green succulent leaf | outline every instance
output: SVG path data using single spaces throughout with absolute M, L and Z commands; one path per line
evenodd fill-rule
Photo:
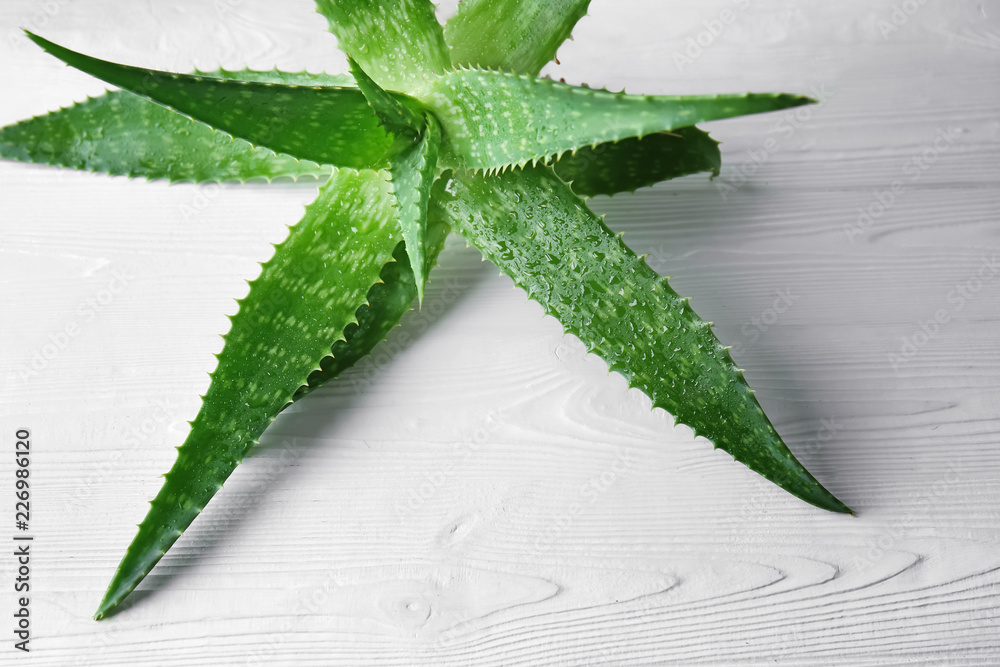
M 391 159 L 389 166 L 393 194 L 396 201 L 400 224 L 415 276 L 419 301 L 422 305 L 426 275 L 423 270 L 425 252 L 424 248 L 427 220 L 427 208 L 431 186 L 434 180 L 441 138 L 439 125 L 432 115 L 420 112 L 416 102 L 402 96 L 390 95 L 371 79 L 353 59 L 348 57 L 352 73 L 360 89 L 387 130 L 402 138 L 407 138 L 415 142 Z
M 409 93 L 423 86 L 427 79 L 443 72 L 451 65 L 442 27 L 435 17 L 433 4 L 428 0 L 316 0 L 317 11 L 329 20 L 329 30 L 336 36 L 341 50 L 356 61 L 384 89 Z
M 8 126 L 0 129 L 0 157 L 16 160 L 147 179 L 166 179 L 172 182 L 216 182 L 225 183 L 280 179 L 303 180 L 327 179 L 331 173 L 330 167 L 257 147 L 127 91 L 113 91 L 77 104 Z M 339 75 L 220 69 L 206 72 L 196 71 L 195 75 L 251 81 L 300 85 L 355 86 L 350 74 Z
M 311 73 L 307 71 L 295 72 L 286 72 L 277 69 L 262 71 L 248 69 L 230 70 L 222 68 L 204 71 L 195 69 L 194 75 L 215 78 L 299 86 L 316 87 L 358 87 L 352 75 L 348 73 L 331 74 L 323 73 Z
M 273 419 L 292 399 L 351 324 L 400 239 L 386 180 L 379 172 L 340 170 L 321 188 L 319 196 L 256 277 L 233 319 L 201 408 L 169 474 L 120 565 L 95 617 L 102 618 L 131 592 L 207 504 Z
M 60 166 L 115 175 L 196 182 L 242 182 L 252 179 L 317 179 L 329 177 L 332 168 L 251 145 L 128 92 L 114 91 L 80 103 L 0 129 L 0 158 Z
M 443 129 L 442 165 L 452 167 L 490 171 L 548 161 L 551 157 L 582 147 L 672 130 L 707 121 L 798 106 L 812 102 L 807 97 L 783 94 L 758 94 L 691 96 L 643 96 L 589 89 L 525 75 L 471 69 L 450 72 L 439 77 L 419 97 L 438 117 Z
M 417 285 L 404 243 L 399 243 L 393 254 L 394 261 L 385 265 L 380 274 L 381 281 L 372 286 L 368 294 L 368 303 L 357 310 L 357 325 L 349 325 L 345 331 L 345 340 L 333 344 L 331 355 L 324 358 L 319 369 L 310 374 L 307 384 L 297 390 L 294 400 L 301 398 L 324 384 L 333 380 L 366 356 L 398 325 L 417 297 Z M 424 275 L 428 275 L 435 264 L 450 230 L 446 222 L 431 209 L 425 244 L 426 255 L 423 269 Z
M 667 180 L 701 172 L 719 173 L 721 162 L 719 144 L 706 133 L 694 127 L 687 127 L 668 133 L 656 133 L 640 138 L 630 138 L 617 142 L 608 142 L 562 155 L 552 166 L 559 177 L 570 184 L 574 192 L 582 196 L 611 195 L 622 192 L 630 192 Z
M 394 158 L 389 167 L 393 194 L 396 200 L 400 225 L 415 276 L 419 303 L 422 305 L 426 276 L 424 269 L 426 255 L 427 213 L 431 188 L 435 177 L 440 141 L 440 128 L 434 117 L 428 114 L 426 118 L 426 128 L 418 143 Z
M 404 103 L 400 95 L 392 95 L 385 91 L 373 80 L 364 71 L 356 61 L 349 57 L 349 62 L 353 76 L 359 88 L 368 101 L 370 106 L 387 130 L 396 135 L 415 141 L 420 134 L 424 125 L 423 117 L 420 111 L 414 109 L 415 104 Z
M 73 67 L 256 145 L 321 164 L 360 169 L 384 166 L 394 150 L 394 140 L 381 127 L 363 94 L 355 88 L 292 85 L 176 74 L 116 64 L 83 55 L 29 33 L 29 37 L 45 50 Z
M 574 26 L 586 13 L 591 0 L 464 0 L 453 17 L 447 21 L 444 30 L 446 40 L 450 46 L 452 62 L 456 65 L 503 70 L 534 75 L 548 62 L 554 58 L 558 48 L 569 36 Z
M 630 383 L 651 398 L 653 405 L 664 409 L 741 462 L 803 500 L 834 512 L 851 512 L 812 477 L 787 448 L 763 412 L 739 369 L 705 322 L 642 259 L 636 255 L 546 167 L 476 178 L 468 172 L 458 172 L 435 188 L 435 206 L 442 206 L 452 225 L 565 327 Z

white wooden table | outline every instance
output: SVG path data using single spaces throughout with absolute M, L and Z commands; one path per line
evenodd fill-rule
M 0 161 L 0 543 L 0 665 L 766 665 L 1000 664 L 1000 314 L 1000 219 L 1000 4 L 990 1 L 596 0 L 550 75 L 631 92 L 692 93 L 782 90 L 820 95 L 825 103 L 799 111 L 710 124 L 727 161 L 720 178 L 691 177 L 592 205 L 692 301 L 729 345 L 776 426 L 811 472 L 859 513 L 856 518 L 823 513 L 789 496 L 681 427 L 614 376 L 458 238 L 446 249 L 422 313 L 411 313 L 374 359 L 282 414 L 255 451 L 115 617 L 99 623 L 89 618 L 200 404 L 234 301 L 315 192 L 313 186 L 176 187 Z M 309 1 L 5 0 L 0 6 L 0 124 L 10 123 L 104 91 L 103 84 L 56 62 L 15 32 L 19 26 L 100 57 L 179 71 L 216 66 L 340 71 L 346 65 Z M 32 431 L 31 653 L 14 650 L 13 446 L 17 427 Z

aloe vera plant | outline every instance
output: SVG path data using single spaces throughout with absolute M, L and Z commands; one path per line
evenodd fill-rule
M 349 368 L 373 349 L 423 296 L 425 283 L 451 230 L 465 237 L 574 335 L 659 406 L 752 469 L 809 503 L 834 512 L 851 511 L 808 474 L 775 432 L 727 350 L 687 303 L 587 207 L 585 197 L 633 190 L 675 177 L 719 169 L 718 144 L 694 124 L 810 103 L 796 95 L 639 96 L 569 85 L 537 76 L 589 6 L 589 0 L 465 0 L 444 27 L 437 20 L 430 0 L 318 0 L 317 7 L 350 60 L 350 75 L 221 70 L 178 75 L 112 63 L 80 54 L 29 33 L 30 38 L 56 58 L 122 89 L 0 130 L 0 157 L 108 173 L 189 182 L 233 182 L 282 176 L 325 180 L 318 195 L 239 302 L 201 410 L 94 616 L 102 619 L 132 591 L 201 511 L 283 408 Z

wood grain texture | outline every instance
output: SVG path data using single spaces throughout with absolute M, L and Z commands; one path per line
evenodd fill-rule
M 34 432 L 32 653 L 14 651 L 9 630 L 0 630 L 0 665 L 68 665 L 993 665 L 1000 662 L 1000 276 L 960 289 L 1000 252 L 999 16 L 992 2 L 926 3 L 885 35 L 896 1 L 596 1 L 548 74 L 637 93 L 820 91 L 827 100 L 802 118 L 771 115 L 709 124 L 725 153 L 721 178 L 693 177 L 591 204 L 665 275 L 735 350 L 765 409 L 798 456 L 858 517 L 829 516 L 790 497 L 680 427 L 608 370 L 458 239 L 447 248 L 423 303 L 365 365 L 288 410 L 116 617 L 98 624 L 89 618 L 199 406 L 234 301 L 315 192 L 312 186 L 170 186 L 0 162 L 0 448 L 11 453 L 15 428 Z M 179 71 L 217 66 L 341 71 L 346 66 L 309 1 L 121 2 L 114 0 L 12 0 L 0 4 L 0 123 L 12 122 L 102 92 L 103 86 L 34 49 L 15 31 L 22 26 L 96 56 Z M 735 19 L 688 64 L 674 57 L 727 8 Z M 905 191 L 859 235 L 849 230 L 895 179 Z M 0 555 L 0 615 L 13 613 L 13 558 Z M 10 456 L 0 455 L 0 496 L 12 489 Z M 927 337 L 920 328 L 940 310 L 948 320 Z M 906 337 L 917 352 L 893 367 Z M 948 148 L 925 155 L 943 131 Z M 126 287 L 109 293 L 116 274 Z

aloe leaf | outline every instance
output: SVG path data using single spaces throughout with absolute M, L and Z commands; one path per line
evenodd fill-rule
M 390 160 L 389 169 L 393 194 L 396 201 L 402 233 L 415 275 L 418 300 L 422 304 L 426 276 L 424 272 L 425 254 L 424 246 L 427 222 L 427 206 L 436 169 L 441 138 L 439 125 L 432 115 L 419 113 L 385 91 L 365 73 L 355 61 L 349 58 L 353 75 L 359 87 L 387 129 L 400 137 L 411 136 L 416 142 Z
M 60 110 L 0 128 L 0 157 L 17 160 L 118 175 L 196 182 L 243 182 L 250 179 L 316 179 L 329 177 L 331 168 L 251 145 L 128 92 L 113 91 Z
M 719 144 L 706 133 L 694 127 L 687 127 L 668 133 L 658 133 L 639 138 L 630 138 L 617 142 L 608 142 L 562 155 L 552 166 L 556 174 L 571 185 L 574 192 L 582 196 L 611 195 L 622 192 L 630 192 L 667 180 L 701 172 L 719 173 L 721 162 Z
M 458 172 L 435 188 L 433 201 L 444 210 L 454 229 L 462 234 L 571 333 L 651 399 L 654 406 L 662 408 L 755 471 L 809 503 L 838 513 L 851 511 L 820 485 L 794 457 L 772 426 L 728 352 L 688 303 L 615 235 L 546 167 L 477 178 L 466 172 Z
M 222 68 L 211 70 L 195 70 L 194 75 L 216 78 L 300 86 L 320 87 L 357 87 L 356 82 L 350 73 L 329 74 L 325 73 L 311 73 L 307 71 L 293 72 L 288 72 L 276 69 L 262 71 L 248 69 L 230 70 Z
M 343 170 L 335 172 L 317 197 L 252 283 L 233 320 L 201 409 L 184 444 L 121 563 L 95 616 L 102 618 L 133 590 L 212 498 L 281 409 L 290 402 L 349 327 L 400 239 L 386 180 L 380 172 Z
M 166 179 L 172 182 L 244 182 L 251 179 L 273 179 L 311 180 L 328 178 L 332 168 L 252 145 L 127 91 L 112 91 L 66 108 L 0 128 L 0 157 L 16 160 L 147 179 Z M 321 74 L 219 69 L 205 72 L 196 70 L 196 75 L 251 81 L 308 85 L 355 86 L 350 74 Z
M 419 304 L 422 304 L 426 275 L 425 271 L 427 214 L 431 188 L 435 177 L 440 140 L 440 128 L 433 116 L 427 115 L 425 131 L 419 142 L 392 160 L 389 167 L 393 194 L 396 200 L 399 220 L 411 265 L 414 269 Z
M 29 37 L 49 53 L 78 69 L 248 142 L 299 158 L 340 167 L 369 168 L 384 166 L 395 145 L 393 138 L 382 129 L 363 94 L 354 87 L 303 86 L 168 73 L 112 63 L 80 54 L 29 33 Z
M 328 19 L 330 31 L 336 36 L 341 50 L 356 61 L 382 88 L 409 93 L 422 86 L 428 78 L 441 73 L 451 65 L 441 25 L 436 18 L 433 5 L 429 0 L 316 0 L 317 11 Z
M 426 275 L 424 271 L 425 255 L 424 247 L 427 222 L 427 206 L 436 169 L 441 138 L 439 125 L 431 114 L 423 114 L 400 100 L 407 98 L 391 96 L 368 76 L 356 61 L 349 57 L 352 73 L 360 89 L 387 130 L 400 137 L 411 137 L 415 142 L 390 160 L 389 172 L 403 236 L 415 275 L 418 300 L 422 305 Z
M 399 243 L 393 254 L 394 261 L 385 265 L 380 275 L 381 281 L 372 286 L 367 295 L 368 303 L 358 309 L 356 325 L 348 325 L 345 331 L 345 340 L 333 344 L 331 355 L 324 358 L 319 369 L 310 374 L 307 384 L 297 390 L 294 400 L 301 398 L 326 383 L 331 381 L 370 353 L 400 322 L 403 315 L 410 310 L 417 296 L 417 286 L 404 243 Z M 426 251 L 424 275 L 430 274 L 450 230 L 447 224 L 439 217 L 435 219 L 431 210 L 432 218 L 428 225 L 425 247 Z
M 385 91 L 373 80 L 367 74 L 353 58 L 348 57 L 351 71 L 359 89 L 368 101 L 371 107 L 386 129 L 393 134 L 407 137 L 411 139 L 416 139 L 422 131 L 424 124 L 422 114 L 402 102 L 399 95 L 394 96 Z
M 499 69 L 534 75 L 548 62 L 554 58 L 558 48 L 569 36 L 574 26 L 586 13 L 591 0 L 465 0 L 458 5 L 457 13 L 446 22 L 444 30 L 446 40 L 450 46 L 452 63 L 456 65 L 469 65 L 485 69 Z
M 691 96 L 649 96 L 629 95 L 568 85 L 547 79 L 502 72 L 469 69 L 449 72 L 439 77 L 418 97 L 440 120 L 443 132 L 442 165 L 490 171 L 540 162 L 574 149 L 691 126 L 701 122 L 798 106 L 812 102 L 808 97 L 784 94 L 758 94 Z

